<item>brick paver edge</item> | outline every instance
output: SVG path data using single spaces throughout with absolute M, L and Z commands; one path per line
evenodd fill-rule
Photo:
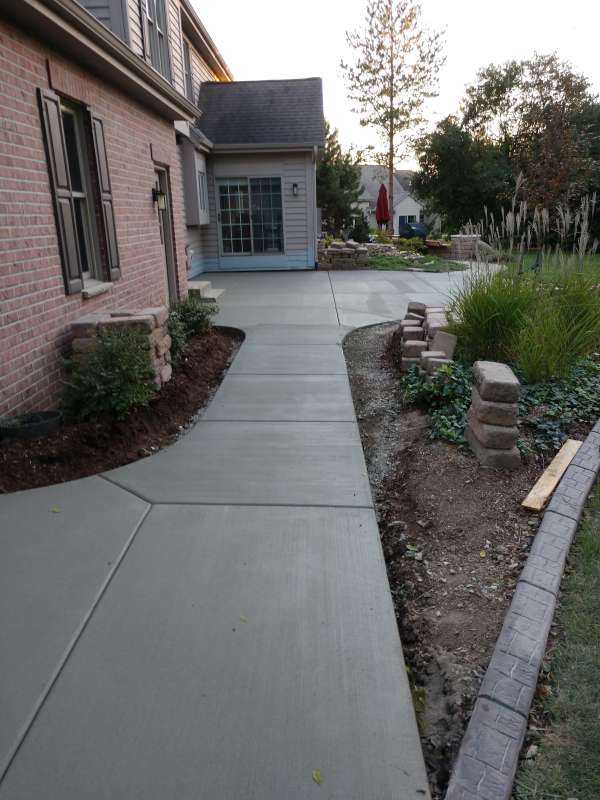
M 541 660 L 544 654 L 567 556 L 581 517 L 586 499 L 600 470 L 600 421 L 599 419 L 566 471 L 547 508 L 522 572 L 477 698 L 450 780 L 445 800 L 510 800 L 520 751 L 525 737 L 529 712 L 536 686 Z

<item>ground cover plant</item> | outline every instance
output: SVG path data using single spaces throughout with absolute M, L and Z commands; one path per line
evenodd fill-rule
M 195 298 L 189 297 L 182 300 L 171 301 L 169 308 L 168 333 L 171 338 L 171 357 L 175 363 L 185 348 L 187 341 L 192 335 L 200 335 L 210 332 L 212 324 L 212 317 L 218 313 L 218 305 L 201 301 Z
M 367 268 L 375 270 L 388 271 L 402 271 L 418 269 L 423 271 L 437 273 L 452 271 L 463 271 L 469 268 L 468 266 L 452 261 L 434 256 L 426 256 L 419 259 L 410 259 L 399 256 L 373 256 L 366 259 L 366 264 Z
M 600 488 L 597 483 L 589 501 L 573 547 L 569 555 L 570 567 L 563 582 L 559 610 L 557 614 L 558 633 L 542 665 L 540 685 L 545 689 L 540 694 L 541 715 L 548 725 L 530 727 L 528 731 L 534 735 L 526 744 L 525 759 L 517 776 L 517 795 L 520 800 L 548 800 L 552 798 L 586 800 L 597 800 L 600 794 L 600 628 Z

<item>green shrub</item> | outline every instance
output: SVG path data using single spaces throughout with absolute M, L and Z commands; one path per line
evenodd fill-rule
M 186 346 L 187 341 L 186 330 L 183 322 L 179 316 L 175 313 L 170 313 L 167 325 L 168 334 L 171 339 L 171 344 L 170 351 L 173 364 L 178 360 L 179 356 Z
M 103 411 L 114 410 L 121 421 L 132 407 L 139 405 L 145 406 L 156 387 L 153 382 L 153 371 L 149 355 L 147 337 L 140 333 L 128 331 L 93 334 L 90 340 L 92 348 L 84 359 L 69 359 L 64 361 L 68 376 L 61 404 L 66 414 L 80 420 L 96 420 Z
M 171 301 L 169 308 L 168 332 L 171 339 L 171 357 L 174 362 L 184 349 L 188 338 L 192 335 L 197 335 L 210 332 L 212 325 L 211 318 L 218 313 L 218 305 L 201 301 L 195 298 L 189 297 L 183 300 Z
M 373 234 L 378 244 L 392 244 L 392 232 L 384 228 L 380 230 L 376 229 Z
M 361 243 L 369 242 L 370 236 L 370 229 L 367 218 L 363 213 L 361 216 L 357 218 L 353 226 L 350 231 L 350 237 L 355 241 Z
M 396 241 L 396 246 L 399 251 L 413 252 L 424 253 L 427 249 L 427 245 L 423 243 L 422 239 L 418 237 L 413 237 L 409 239 L 401 238 Z

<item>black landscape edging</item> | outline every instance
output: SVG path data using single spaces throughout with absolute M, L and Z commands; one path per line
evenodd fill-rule
M 540 664 L 544 654 L 567 556 L 587 498 L 600 470 L 600 419 L 578 451 L 554 493 L 542 520 L 519 580 L 480 690 L 452 772 L 445 800 L 510 800 L 520 752 L 526 732 L 529 712 L 536 687 Z

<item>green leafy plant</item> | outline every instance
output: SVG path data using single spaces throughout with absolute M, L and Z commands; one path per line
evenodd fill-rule
M 187 299 L 171 301 L 169 308 L 168 332 L 171 339 L 171 357 L 175 362 L 184 349 L 188 338 L 193 335 L 208 333 L 212 326 L 212 317 L 218 313 L 218 305 L 201 301 L 195 298 L 189 297 Z
M 471 377 L 472 368 L 470 364 L 461 363 L 443 366 L 434 374 L 432 381 L 428 383 L 419 377 L 417 364 L 410 367 L 409 372 L 400 379 L 399 385 L 403 391 L 401 395 L 403 402 L 427 407 L 430 411 L 429 420 L 431 427 L 430 438 L 442 439 L 459 443 L 466 442 L 463 432 L 466 424 L 466 414 L 470 405 L 472 388 Z
M 148 399 L 156 388 L 153 382 L 153 370 L 148 349 L 147 337 L 140 333 L 132 331 L 95 333 L 90 339 L 90 349 L 84 358 L 68 359 L 63 362 L 68 374 L 61 405 L 66 414 L 80 420 L 96 420 L 103 411 L 113 410 L 121 421 L 134 406 L 148 405 Z
M 392 244 L 392 232 L 384 228 L 380 229 L 376 229 L 373 234 L 378 244 Z
M 31 414 L 26 413 L 21 415 L 6 419 L 0 419 L 0 428 L 15 428 L 28 423 L 31 418 Z

